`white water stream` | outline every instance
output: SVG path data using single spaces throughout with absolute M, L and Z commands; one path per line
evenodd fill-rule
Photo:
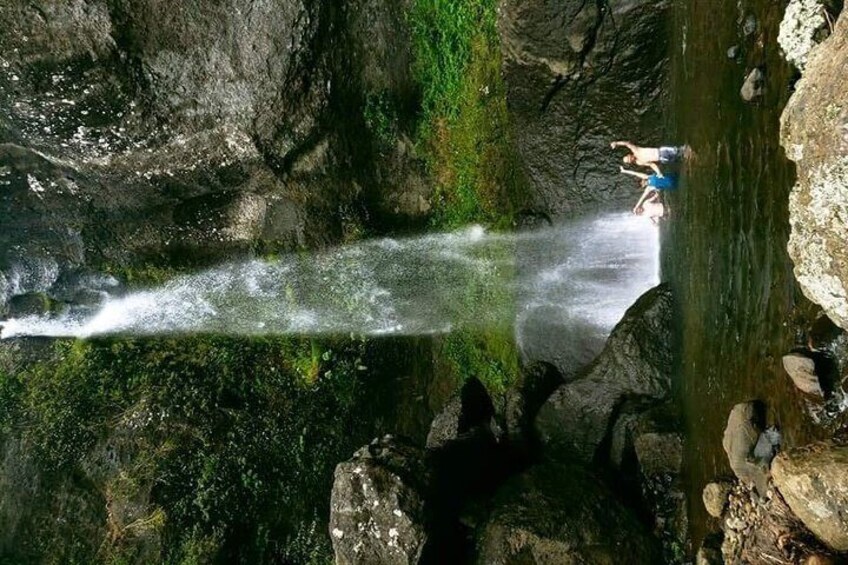
M 237 335 L 294 334 L 421 335 L 447 332 L 457 328 L 507 327 L 513 323 L 520 346 L 528 335 L 541 332 L 549 336 L 579 336 L 580 341 L 602 340 L 637 296 L 658 282 L 658 229 L 644 219 L 624 213 L 576 220 L 555 227 L 510 234 L 490 233 L 477 226 L 456 232 L 401 239 L 372 240 L 317 253 L 291 254 L 272 261 L 256 260 L 225 265 L 195 274 L 177 277 L 161 286 L 109 298 L 96 309 L 72 308 L 60 316 L 28 317 L 3 321 L 3 338 L 27 335 L 85 337 L 110 334 L 141 335 L 208 332 Z

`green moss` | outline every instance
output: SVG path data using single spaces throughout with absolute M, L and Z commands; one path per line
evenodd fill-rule
M 154 535 L 162 537 L 162 561 L 172 563 L 231 562 L 328 562 L 332 555 L 326 529 L 328 501 L 334 466 L 371 438 L 368 410 L 363 408 L 362 341 L 273 338 L 245 339 L 196 337 L 181 339 L 59 342 L 52 360 L 40 363 L 16 374 L 0 373 L 0 441 L 21 440 L 45 485 L 27 512 L 29 534 L 20 536 L 19 557 L 66 561 L 69 555 L 58 542 L 68 533 L 51 530 L 51 523 L 76 519 L 71 516 L 52 516 L 60 499 L 102 497 L 108 508 L 142 505 L 130 524 L 114 524 L 73 551 L 84 562 L 119 562 L 138 549 L 133 539 Z M 118 471 L 104 471 L 101 448 L 105 440 L 122 454 Z M 87 523 L 108 523 L 105 515 Z M 90 505 L 97 512 L 103 511 L 103 502 Z M 67 477 L 81 477 L 68 484 Z
M 419 144 L 436 185 L 433 226 L 446 229 L 478 221 L 499 228 L 511 227 L 525 197 L 526 187 L 520 165 L 512 149 L 505 90 L 500 74 L 501 56 L 496 26 L 496 0 L 417 0 L 411 15 L 416 60 L 415 75 L 422 89 L 422 116 L 418 134 Z

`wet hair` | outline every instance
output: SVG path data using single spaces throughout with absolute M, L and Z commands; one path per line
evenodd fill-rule
M 634 162 L 635 160 L 635 156 L 631 154 L 626 154 L 628 155 L 623 156 L 623 162 L 627 163 L 629 164 Z

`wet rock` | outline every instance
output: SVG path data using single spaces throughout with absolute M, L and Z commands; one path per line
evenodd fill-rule
M 721 534 L 711 534 L 705 538 L 695 557 L 695 565 L 723 565 L 724 562 L 721 551 L 722 538 Z
M 799 70 L 803 71 L 807 61 L 808 54 L 818 43 L 816 37 L 822 29 L 826 28 L 825 5 L 821 0 L 791 0 L 787 6 L 779 28 L 778 41 L 787 61 L 796 66 Z
M 702 495 L 703 503 L 709 515 L 719 519 L 727 505 L 728 496 L 732 488 L 732 484 L 725 482 L 713 482 L 707 484 L 704 488 Z
M 36 316 L 45 314 L 51 311 L 53 302 L 45 293 L 35 292 L 14 296 L 9 300 L 8 313 L 10 317 L 17 318 L 29 316 Z
M 763 71 L 758 68 L 754 68 L 747 76 L 743 85 L 740 91 L 740 95 L 746 102 L 750 102 L 760 97 L 764 94 L 765 82 L 765 77 Z
M 612 332 L 602 353 L 581 377 L 559 387 L 543 405 L 536 418 L 536 427 L 539 437 L 549 452 L 566 454 L 589 463 L 594 457 L 597 449 L 612 428 L 612 415 L 625 399 L 646 401 L 650 403 L 665 399 L 671 387 L 671 353 L 670 349 L 671 293 L 667 285 L 660 285 L 644 294 L 627 312 Z
M 848 209 L 848 80 L 844 71 L 844 63 L 848 58 L 848 18 L 842 17 L 836 22 L 833 35 L 809 53 L 805 71 L 786 107 L 781 118 L 781 143 L 790 159 L 796 162 L 798 180 L 791 193 L 789 205 L 791 232 L 788 249 L 794 264 L 794 273 L 805 295 L 822 307 L 827 315 L 843 329 L 848 328 L 848 216 L 841 211 Z
M 723 437 L 722 444 L 728 458 L 731 469 L 739 480 L 747 484 L 753 484 L 760 493 L 764 493 L 767 488 L 769 474 L 767 464 L 754 458 L 754 449 L 758 442 L 762 431 L 762 406 L 752 401 L 735 405 L 730 413 Z
M 336 467 L 331 499 L 329 530 L 337 564 L 369 563 L 406 564 L 419 563 L 428 539 L 426 526 L 428 521 L 425 499 L 429 477 L 421 450 L 387 436 L 357 451 L 352 458 Z
M 740 48 L 738 45 L 734 45 L 727 49 L 726 55 L 728 59 L 734 60 L 738 58 L 740 54 Z
M 485 388 L 479 380 L 471 378 L 463 385 L 459 393 L 448 402 L 443 410 L 433 421 L 426 442 L 426 449 L 439 449 L 451 442 L 458 441 L 473 434 L 478 429 L 487 434 L 494 435 L 492 431 L 493 418 L 495 413 L 493 404 Z
M 658 555 L 653 541 L 629 510 L 616 501 L 615 496 L 596 479 L 579 467 L 547 465 L 532 468 L 506 483 L 495 497 L 492 514 L 482 527 L 478 545 L 478 564 L 507 564 L 523 562 L 532 554 L 534 562 L 567 564 L 590 563 L 619 563 L 622 555 L 627 555 L 628 563 L 643 564 L 658 563 Z
M 752 14 L 748 14 L 745 18 L 742 25 L 742 30 L 743 34 L 747 37 L 754 35 L 758 31 L 759 25 L 757 18 Z
M 504 406 L 503 417 L 506 430 L 506 437 L 512 448 L 525 452 L 533 451 L 536 447 L 537 439 L 533 422 L 540 408 L 556 388 L 563 383 L 563 378 L 553 365 L 543 362 L 536 362 L 522 370 L 522 382 L 517 388 L 507 391 Z
M 775 485 L 793 511 L 813 533 L 834 549 L 841 551 L 848 551 L 848 447 L 830 442 L 824 442 L 789 450 L 782 453 L 774 460 L 773 473 Z
M 794 353 L 783 356 L 782 361 L 784 369 L 792 380 L 796 387 L 804 393 L 823 398 L 824 394 L 820 384 L 819 379 L 815 371 L 815 363 L 813 359 L 799 353 Z
M 531 209 L 554 216 L 589 208 L 599 201 L 624 201 L 630 193 L 621 189 L 628 181 L 618 176 L 610 161 L 613 157 L 608 142 L 622 138 L 645 143 L 660 143 L 663 97 L 667 84 L 667 15 L 672 2 L 640 0 L 625 2 L 601 3 L 572 0 L 553 2 L 546 0 L 509 0 L 500 4 L 498 23 L 504 60 L 503 67 L 515 147 L 525 166 L 531 185 Z M 586 119 L 592 116 L 605 116 L 604 120 Z

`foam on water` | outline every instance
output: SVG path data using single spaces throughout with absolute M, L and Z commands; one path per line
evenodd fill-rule
M 251 260 L 176 278 L 159 287 L 108 298 L 96 311 L 75 308 L 59 316 L 12 319 L 4 322 L 3 337 L 42 335 L 84 337 L 112 334 L 141 335 L 206 332 L 238 335 L 289 334 L 413 335 L 441 333 L 461 328 L 514 326 L 520 342 L 538 311 L 546 312 L 546 322 L 573 327 L 576 323 L 598 335 L 606 335 L 628 306 L 643 292 L 658 282 L 658 237 L 656 228 L 644 219 L 622 213 L 575 221 L 550 228 L 513 234 L 488 233 L 478 225 L 458 232 L 403 239 L 378 239 L 315 254 L 292 254 L 273 261 Z

